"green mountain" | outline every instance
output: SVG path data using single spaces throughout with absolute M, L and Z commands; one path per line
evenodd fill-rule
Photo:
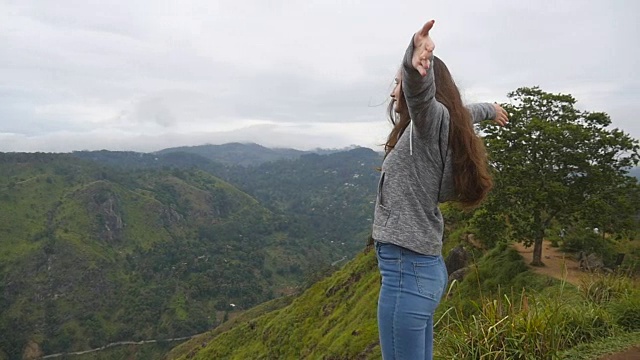
M 258 309 L 228 326 L 226 332 L 214 331 L 202 335 L 172 350 L 167 359 L 327 359 L 381 359 L 377 336 L 376 306 L 380 280 L 373 251 L 366 254 L 361 254 L 334 275 L 319 282 L 289 303 L 285 302 L 275 303 L 271 307 L 280 307 L 274 310 L 265 312 Z M 262 306 L 272 305 L 268 303 Z
M 269 148 L 253 143 L 228 143 L 220 145 L 205 145 L 180 147 L 165 149 L 157 152 L 158 155 L 164 155 L 170 153 L 183 152 L 198 155 L 222 164 L 248 166 L 246 165 L 255 165 L 267 162 L 283 159 L 295 159 L 308 152 L 293 149 L 283 148 Z
M 186 152 L 169 152 L 162 154 L 132 152 L 130 151 L 115 151 L 101 150 L 99 151 L 76 151 L 71 154 L 75 157 L 91 161 L 101 165 L 105 165 L 121 169 L 151 169 L 174 168 L 185 169 L 196 168 L 205 169 L 218 172 L 225 166 L 199 155 Z
M 357 148 L 345 151 L 328 151 L 323 154 L 307 153 L 296 158 L 265 162 L 256 157 L 251 162 L 260 164 L 247 166 L 223 164 L 215 162 L 200 155 L 184 152 L 163 151 L 157 154 L 103 151 L 75 152 L 75 156 L 101 164 L 126 169 L 152 168 L 157 169 L 173 168 L 186 169 L 197 168 L 208 172 L 230 183 L 259 200 L 266 208 L 287 218 L 292 230 L 300 237 L 306 237 L 335 248 L 333 260 L 352 257 L 362 246 L 361 240 L 370 231 L 373 203 L 379 174 L 377 170 L 382 160 L 381 155 L 368 148 Z M 228 147 L 241 149 L 246 154 L 251 153 L 252 144 L 228 144 Z
M 255 197 L 273 211 L 284 214 L 301 226 L 317 240 L 344 249 L 339 252 L 351 258 L 364 244 L 356 239 L 365 239 L 371 228 L 373 208 L 379 174 L 377 170 L 383 160 L 379 154 L 368 148 L 356 148 L 351 150 L 322 155 L 316 154 L 306 154 L 294 160 L 281 160 L 248 167 L 227 167 L 212 171 L 217 175 Z
M 99 347 L 112 342 L 188 336 L 216 326 L 222 321 L 227 311 L 247 308 L 291 290 L 305 280 L 309 274 L 333 259 L 333 248 L 320 242 L 314 243 L 285 218 L 263 207 L 259 201 L 209 173 L 196 169 L 159 168 L 155 169 L 119 170 L 63 154 L 0 154 L 0 335 L 0 358 L 19 359 L 27 349 L 33 356 Z

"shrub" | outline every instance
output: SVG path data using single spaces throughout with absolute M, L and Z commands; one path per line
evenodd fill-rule
M 563 251 L 576 253 L 581 252 L 590 253 L 594 253 L 600 256 L 606 266 L 611 268 L 614 267 L 616 259 L 618 253 L 612 243 L 608 239 L 603 239 L 601 235 L 597 233 L 592 229 L 583 227 L 580 227 L 568 233 L 561 247 Z
M 627 331 L 636 331 L 640 330 L 640 290 L 633 291 L 630 291 L 623 295 L 619 300 L 612 303 L 611 306 L 611 312 L 617 324 Z
M 583 227 L 579 227 L 569 232 L 565 238 L 562 245 L 562 250 L 570 252 L 578 252 L 582 251 L 589 252 L 595 252 L 598 247 L 598 243 L 602 241 L 600 235 L 596 234 L 592 229 Z
M 597 274 L 582 280 L 578 288 L 586 299 L 595 303 L 600 304 L 606 303 L 632 291 L 633 287 L 633 280 L 621 273 L 613 273 L 609 274 Z

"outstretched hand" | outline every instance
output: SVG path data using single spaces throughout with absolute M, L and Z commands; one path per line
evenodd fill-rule
M 427 71 L 431 65 L 431 58 L 435 49 L 435 45 L 429 34 L 430 30 L 434 27 L 435 20 L 430 20 L 417 32 L 414 34 L 413 43 L 414 47 L 412 61 L 413 67 L 423 76 L 427 76 Z
M 496 113 L 496 116 L 494 120 L 495 123 L 501 126 L 505 126 L 508 122 L 508 115 L 507 111 L 503 109 L 500 105 L 494 103 L 493 105 L 495 109 Z

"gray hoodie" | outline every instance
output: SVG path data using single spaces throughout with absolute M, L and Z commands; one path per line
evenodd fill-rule
M 435 88 L 433 66 L 429 68 L 427 76 L 423 77 L 411 65 L 413 50 L 412 40 L 404 56 L 402 68 L 402 85 L 412 121 L 383 162 L 378 188 L 372 236 L 376 241 L 394 244 L 425 255 L 441 255 L 444 223 L 438 204 L 455 199 L 455 193 L 452 175 L 451 150 L 448 145 L 450 116 L 447 108 L 435 99 Z M 474 123 L 495 118 L 496 114 L 493 105 L 488 103 L 467 105 Z

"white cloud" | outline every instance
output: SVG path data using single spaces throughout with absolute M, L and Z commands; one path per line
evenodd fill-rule
M 259 120 L 249 120 L 240 125 L 223 127 L 209 126 L 188 130 L 184 128 L 171 131 L 160 131 L 156 128 L 148 128 L 141 132 L 125 131 L 114 129 L 102 129 L 84 132 L 60 131 L 34 136 L 12 133 L 0 133 L 0 151 L 49 152 L 64 152 L 82 150 L 99 150 L 104 149 L 125 151 L 129 150 L 147 152 L 160 150 L 167 147 L 199 145 L 208 143 L 217 144 L 232 142 L 252 142 L 271 147 L 280 147 L 284 144 L 288 147 L 306 150 L 317 148 L 340 148 L 351 145 L 365 146 L 379 150 L 390 128 L 385 124 L 380 122 L 375 124 L 361 123 L 281 123 Z
M 616 126 L 640 138 L 640 129 L 634 117 L 640 112 L 640 76 L 636 70 L 640 51 L 633 45 L 640 36 L 635 17 L 640 7 L 636 2 L 507 0 L 436 2 L 425 8 L 424 2 L 415 0 L 400 4 L 386 1 L 219 1 L 198 0 L 162 3 L 150 1 L 20 1 L 0 2 L 0 134 L 0 151 L 63 151 L 99 148 L 148 151 L 170 146 L 233 141 L 254 141 L 267 145 L 305 148 L 381 144 L 388 130 L 384 107 L 392 78 L 411 35 L 427 18 L 436 18 L 434 33 L 438 55 L 447 62 L 467 101 L 506 101 L 506 93 L 522 86 L 540 85 L 543 90 L 573 94 L 583 109 L 609 112 Z

